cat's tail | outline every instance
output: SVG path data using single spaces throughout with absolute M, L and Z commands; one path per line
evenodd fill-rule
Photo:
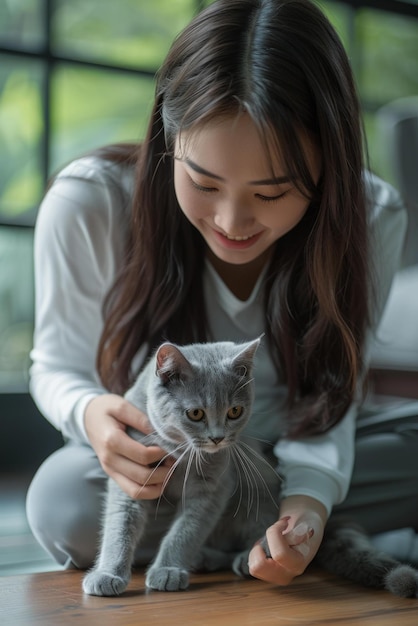
M 326 528 L 322 544 L 315 559 L 316 563 L 328 571 L 357 583 L 374 588 L 383 588 L 398 596 L 408 598 L 418 597 L 418 570 L 406 564 L 401 563 L 383 552 L 376 550 L 363 530 L 355 524 L 337 521 L 330 521 Z

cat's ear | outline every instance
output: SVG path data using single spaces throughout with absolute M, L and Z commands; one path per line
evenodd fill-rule
M 261 342 L 262 335 L 256 339 L 250 342 L 241 345 L 240 347 L 241 349 L 238 354 L 234 357 L 233 361 L 233 365 L 240 375 L 244 376 L 251 372 L 255 353 Z
M 163 343 L 158 349 L 156 355 L 156 375 L 160 377 L 161 381 L 165 385 L 171 381 L 183 379 L 189 377 L 192 373 L 192 366 L 179 349 L 174 345 L 170 343 Z

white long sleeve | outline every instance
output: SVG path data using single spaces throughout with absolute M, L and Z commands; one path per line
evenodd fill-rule
M 281 438 L 275 446 L 275 453 L 279 461 L 278 469 L 284 480 L 281 497 L 287 497 L 293 495 L 307 495 L 323 503 L 329 515 L 333 506 L 341 502 L 345 499 L 349 487 L 354 461 L 354 443 L 357 409 L 354 404 L 339 423 L 324 435 L 294 441 Z
M 102 329 L 102 307 L 103 299 L 114 279 L 123 249 L 127 219 L 126 212 L 127 200 L 121 184 L 121 172 L 105 166 L 98 167 L 98 159 L 85 158 L 70 165 L 58 176 L 41 205 L 36 226 L 34 251 L 35 265 L 36 311 L 34 345 L 31 355 L 33 363 L 30 374 L 31 393 L 41 412 L 65 437 L 81 441 L 87 441 L 84 425 L 84 410 L 90 399 L 105 392 L 96 373 L 95 362 L 98 343 Z

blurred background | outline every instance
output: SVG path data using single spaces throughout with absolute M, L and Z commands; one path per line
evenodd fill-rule
M 39 204 L 48 178 L 68 161 L 93 148 L 110 142 L 142 139 L 153 97 L 154 76 L 174 37 L 198 10 L 210 3 L 203 0 L 28 0 L 0 0 L 0 470 L 6 475 L 19 471 L 33 472 L 46 455 L 61 443 L 60 436 L 38 414 L 28 394 L 28 370 L 33 328 L 33 274 L 32 251 L 33 229 Z M 418 171 L 417 160 L 418 124 L 418 1 L 382 0 L 318 1 L 339 32 L 351 59 L 363 108 L 371 167 L 378 174 L 397 186 L 407 198 L 412 218 L 405 265 L 418 263 L 418 237 L 416 228 Z M 410 152 L 414 140 L 414 157 Z

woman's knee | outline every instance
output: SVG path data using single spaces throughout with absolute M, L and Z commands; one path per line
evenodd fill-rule
M 56 452 L 43 463 L 36 474 L 29 489 L 27 497 L 27 515 L 29 524 L 34 535 L 42 546 L 62 565 L 72 564 L 80 568 L 89 567 L 93 562 L 97 547 L 103 495 L 106 483 L 106 476 L 92 450 L 86 446 L 69 445 Z

